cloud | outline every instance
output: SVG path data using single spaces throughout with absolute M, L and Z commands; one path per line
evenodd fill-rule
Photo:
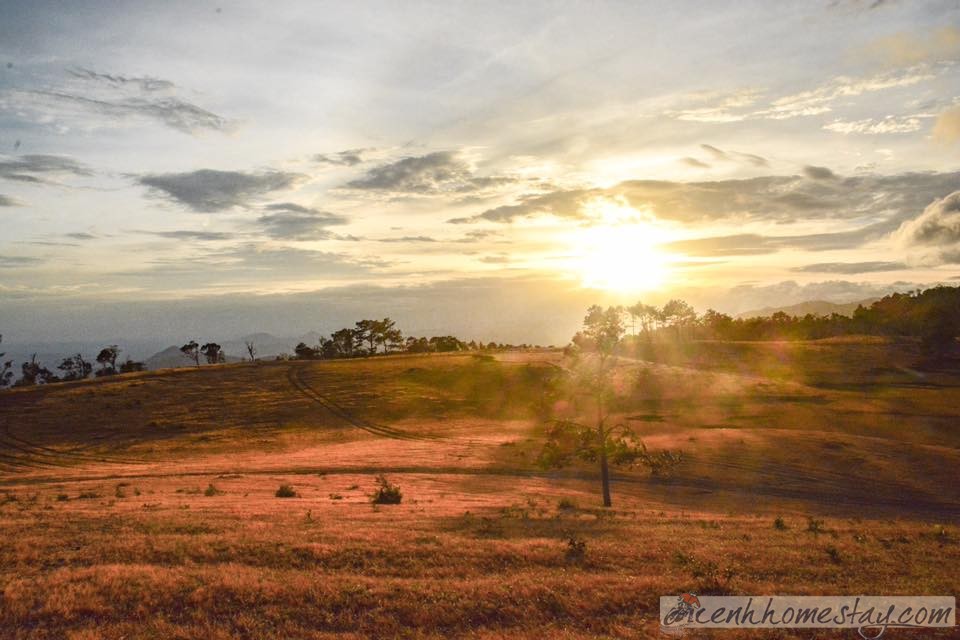
M 0 207 L 9 207 L 20 206 L 20 203 L 14 199 L 4 195 L 0 194 Z
M 427 236 L 419 235 L 421 236 L 406 236 L 400 237 L 379 239 L 378 242 L 387 243 L 432 243 L 438 241 L 434 238 Z
M 920 215 L 913 219 L 903 223 L 896 233 L 897 238 L 904 244 L 908 246 L 935 246 L 940 247 L 960 244 L 960 191 L 955 191 L 950 194 L 929 204 Z
M 784 249 L 796 249 L 810 251 L 825 251 L 854 248 L 862 245 L 871 240 L 879 239 L 895 228 L 896 224 L 884 221 L 847 231 L 827 233 L 772 236 L 756 234 L 738 234 L 723 236 L 697 238 L 671 242 L 663 246 L 666 251 L 700 257 L 717 257 L 763 255 L 777 252 Z
M 96 239 L 96 236 L 92 234 L 84 232 L 73 232 L 64 234 L 65 237 L 71 238 L 77 240 L 89 240 Z
M 795 268 L 794 271 L 816 273 L 834 273 L 851 275 L 855 274 L 877 272 L 884 272 L 902 270 L 908 268 L 905 263 L 897 262 L 871 261 L 873 262 L 839 263 L 822 263 L 812 264 L 801 267 Z
M 877 135 L 897 133 L 909 133 L 919 130 L 922 125 L 921 118 L 916 116 L 887 116 L 880 119 L 869 118 L 855 121 L 835 120 L 823 126 L 823 129 L 847 135 L 852 134 Z
M 679 160 L 683 163 L 696 168 L 702 168 L 707 169 L 712 166 L 695 158 L 691 157 L 686 157 Z
M 23 155 L 0 161 L 0 178 L 9 180 L 39 184 L 52 182 L 48 176 L 66 176 L 87 177 L 94 174 L 88 168 L 72 159 L 64 156 L 50 155 Z
M 960 55 L 960 27 L 947 25 L 927 32 L 901 32 L 877 39 L 864 49 L 867 54 L 892 65 L 909 65 L 934 60 L 951 60 Z
M 277 171 L 270 171 L 255 173 L 202 169 L 191 172 L 143 175 L 137 178 L 138 183 L 151 189 L 154 193 L 199 212 L 217 212 L 240 206 L 248 206 L 255 200 L 272 192 L 290 188 L 305 178 L 300 174 Z
M 276 239 L 297 240 L 319 240 L 334 237 L 327 227 L 347 224 L 348 220 L 342 216 L 302 206 L 294 203 L 285 202 L 267 205 L 264 209 L 270 212 L 259 217 L 257 222 L 264 232 L 269 236 Z
M 933 129 L 933 134 L 934 138 L 945 142 L 951 143 L 960 141 L 960 106 L 958 106 L 943 112 L 938 116 Z
M 508 264 L 513 261 L 509 254 L 503 253 L 497 253 L 499 254 L 489 255 L 478 258 L 478 261 L 487 264 Z
M 709 144 L 701 144 L 699 148 L 711 155 L 713 161 L 730 162 L 739 162 L 761 167 L 769 166 L 767 159 L 759 155 L 734 151 L 728 152 Z
M 679 120 L 716 123 L 735 122 L 759 119 L 780 120 L 817 115 L 830 112 L 837 101 L 879 91 L 910 86 L 934 78 L 943 67 L 934 68 L 926 64 L 918 64 L 905 69 L 897 69 L 859 78 L 838 76 L 813 89 L 772 99 L 764 106 L 757 106 L 759 92 L 752 92 L 747 99 L 741 91 L 716 98 L 715 104 L 706 107 L 700 106 L 665 113 Z
M 359 148 L 339 152 L 331 154 L 318 154 L 313 157 L 313 160 L 318 163 L 339 166 L 344 166 L 351 167 L 364 162 L 363 156 L 374 149 Z
M 715 160 L 728 160 L 730 159 L 727 153 L 720 149 L 714 146 L 707 144 L 701 144 L 700 147 L 705 151 L 711 154 Z
M 467 244 L 480 242 L 487 238 L 492 237 L 501 236 L 500 232 L 492 230 L 470 230 L 463 237 L 454 241 L 454 242 Z M 504 240 L 500 240 L 499 243 L 507 243 L 508 241 Z
M 0 268 L 16 268 L 28 266 L 42 262 L 40 258 L 24 256 L 6 256 L 0 255 Z
M 872 174 L 843 177 L 830 172 L 834 179 L 810 179 L 804 176 L 762 176 L 748 179 L 690 182 L 639 180 L 625 181 L 608 188 L 576 189 L 522 195 L 513 203 L 486 210 L 474 215 L 447 220 L 454 224 L 484 222 L 507 223 L 532 216 L 547 215 L 568 219 L 592 221 L 589 202 L 606 199 L 625 203 L 636 209 L 651 212 L 656 218 L 686 223 L 725 220 L 753 220 L 789 222 L 805 219 L 847 219 L 870 218 L 891 226 L 890 231 L 935 199 L 955 191 L 960 181 L 960 172 L 948 173 L 923 172 L 897 174 L 885 176 Z M 826 178 L 823 168 L 813 168 L 813 174 Z
M 235 234 L 225 232 L 205 231 L 183 230 L 176 230 L 172 231 L 139 231 L 136 233 L 151 235 L 168 239 L 183 240 L 208 241 L 215 241 L 228 240 L 234 238 Z
M 837 177 L 829 168 L 809 165 L 803 168 L 804 175 L 812 180 L 833 180 Z
M 602 197 L 606 191 L 598 189 L 581 189 L 556 191 L 545 194 L 528 194 L 520 197 L 516 204 L 499 206 L 485 211 L 474 216 L 453 218 L 446 222 L 453 224 L 464 224 L 485 221 L 504 223 L 508 223 L 520 218 L 531 217 L 537 215 L 551 215 L 561 218 L 583 218 L 582 208 L 591 198 Z
M 67 69 L 68 78 L 57 86 L 28 90 L 14 90 L 0 94 L 0 105 L 13 112 L 27 115 L 37 122 L 45 123 L 53 121 L 70 123 L 75 121 L 79 126 L 89 126 L 89 115 L 99 116 L 98 126 L 113 126 L 119 121 L 134 119 L 152 120 L 184 133 L 193 134 L 203 130 L 227 131 L 233 124 L 225 118 L 178 97 L 176 85 L 169 81 L 146 76 L 136 77 L 102 73 L 79 67 Z
M 444 193 L 465 193 L 483 190 L 515 182 L 513 178 L 497 176 L 491 177 L 476 176 L 471 166 L 456 153 L 444 151 L 440 151 L 417 157 L 409 157 L 372 168 L 361 178 L 348 182 L 346 186 L 353 189 L 387 192 L 402 194 L 425 195 Z
M 137 77 L 99 73 L 83 67 L 67 68 L 68 73 L 77 78 L 106 84 L 117 88 L 135 84 L 143 92 L 167 91 L 176 88 L 172 82 L 147 76 Z

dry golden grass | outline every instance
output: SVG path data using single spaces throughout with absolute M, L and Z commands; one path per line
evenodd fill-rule
M 549 398 L 547 382 L 561 362 L 558 353 L 513 354 L 496 361 L 469 355 L 404 357 L 322 363 L 269 363 L 153 373 L 6 393 L 0 399 L 0 636 L 14 638 L 239 638 L 415 637 L 532 638 L 655 637 L 658 596 L 683 591 L 758 594 L 956 594 L 960 588 L 960 501 L 957 414 L 960 378 L 944 371 L 919 381 L 897 351 L 852 353 L 885 345 L 835 344 L 781 358 L 776 344 L 747 363 L 715 354 L 695 368 L 678 358 L 661 365 L 621 359 L 616 411 L 653 445 L 683 448 L 687 459 L 672 478 L 655 479 L 637 471 L 616 473 L 613 510 L 598 509 L 598 488 L 590 467 L 544 473 L 533 464 L 542 437 L 537 413 L 577 409 Z M 374 507 L 369 499 L 380 471 L 403 489 L 403 503 Z M 571 539 L 587 544 L 583 558 L 569 553 Z M 292 486 L 297 497 L 275 496 L 284 483 Z M 903 637 L 952 637 L 928 633 Z M 787 529 L 773 527 L 781 515 Z

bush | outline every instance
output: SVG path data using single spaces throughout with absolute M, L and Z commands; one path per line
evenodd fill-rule
M 567 541 L 567 548 L 565 556 L 568 561 L 577 563 L 582 562 L 585 558 L 587 545 L 586 541 L 575 536 L 571 536 Z
M 292 485 L 286 484 L 282 484 L 275 493 L 276 497 L 281 498 L 292 498 L 298 496 Z
M 208 486 L 204 492 L 204 495 L 208 497 L 214 497 L 212 496 L 222 495 L 224 492 L 220 490 L 211 483 Z
M 815 534 L 824 533 L 825 531 L 824 525 L 824 521 L 815 519 L 811 517 L 808 517 L 808 524 L 807 531 Z
M 784 531 L 782 530 L 787 530 L 787 526 L 784 520 L 780 515 L 774 520 L 773 527 L 774 529 Z
M 560 510 L 574 510 L 578 508 L 576 502 L 568 498 L 561 498 L 558 502 L 557 508 Z
M 373 504 L 400 504 L 402 499 L 402 493 L 399 487 L 390 483 L 382 473 L 376 478 L 377 487 L 371 499 Z

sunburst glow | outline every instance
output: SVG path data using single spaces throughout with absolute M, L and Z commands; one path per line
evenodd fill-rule
M 628 207 L 603 201 L 594 207 L 595 223 L 588 227 L 578 229 L 569 237 L 572 250 L 572 267 L 580 276 L 585 287 L 624 293 L 653 290 L 663 285 L 669 276 L 670 256 L 662 251 L 658 246 L 664 239 L 663 231 L 650 218 Z

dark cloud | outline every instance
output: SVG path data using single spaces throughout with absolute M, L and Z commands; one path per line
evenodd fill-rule
M 194 133 L 203 129 L 222 131 L 227 130 L 230 125 L 229 121 L 216 114 L 173 96 L 158 98 L 129 98 L 118 100 L 106 100 L 57 91 L 34 91 L 30 93 L 42 104 L 49 106 L 67 105 L 84 109 L 109 118 L 142 117 L 155 120 L 184 133 Z
M 133 77 L 100 73 L 81 67 L 68 68 L 67 72 L 76 78 L 84 80 L 88 80 L 106 84 L 115 87 L 122 87 L 133 85 L 146 92 L 165 91 L 174 89 L 175 85 L 171 82 L 164 80 L 147 76 Z
M 331 238 L 335 236 L 326 228 L 345 224 L 349 221 L 344 217 L 334 214 L 302 206 L 298 204 L 285 202 L 267 205 L 264 209 L 270 212 L 259 217 L 258 223 L 264 232 L 271 238 L 293 240 L 318 240 Z
M 803 172 L 805 176 L 813 180 L 831 180 L 837 177 L 829 168 L 809 165 L 803 168 Z
M 483 212 L 475 216 L 454 218 L 447 221 L 452 224 L 461 224 L 485 221 L 504 223 L 509 223 L 516 219 L 521 218 L 547 214 L 562 218 L 585 218 L 581 208 L 589 199 L 603 196 L 605 190 L 595 189 L 572 190 L 558 191 L 545 194 L 530 194 L 521 196 L 517 204 L 500 206 Z
M 515 203 L 489 209 L 473 216 L 451 219 L 451 223 L 469 223 L 485 221 L 508 223 L 520 218 L 542 215 L 589 221 L 590 215 L 583 205 L 595 199 L 620 199 L 639 210 L 650 210 L 657 218 L 687 223 L 723 220 L 762 220 L 788 223 L 805 219 L 874 219 L 891 231 L 935 199 L 955 191 L 960 183 L 960 172 L 948 173 L 923 172 L 882 176 L 873 174 L 847 177 L 838 176 L 832 180 L 812 180 L 799 176 L 764 176 L 747 179 L 700 182 L 681 182 L 640 180 L 626 181 L 609 188 L 563 190 L 520 196 Z
M 371 168 L 364 177 L 348 182 L 346 186 L 353 189 L 386 192 L 401 194 L 425 195 L 443 193 L 465 193 L 493 188 L 514 182 L 513 178 L 476 176 L 468 163 L 452 152 L 441 151 L 417 157 L 410 157 Z
M 80 67 L 66 69 L 68 77 L 56 86 L 35 90 L 10 91 L 5 97 L 16 111 L 42 123 L 51 121 L 78 120 L 82 122 L 92 114 L 101 116 L 103 123 L 110 124 L 116 121 L 137 118 L 152 120 L 182 132 L 191 134 L 203 130 L 226 131 L 232 124 L 225 118 L 178 97 L 176 85 L 170 81 L 147 76 L 130 76 L 104 73 Z
M 703 168 L 705 169 L 710 168 L 710 165 L 695 158 L 691 157 L 685 157 L 681 159 L 682 164 L 683 163 L 696 168 Z
M 820 263 L 808 265 L 794 269 L 794 271 L 800 272 L 817 273 L 832 273 L 852 275 L 853 274 L 894 271 L 908 269 L 907 265 L 901 262 L 893 262 L 874 261 L 870 262 L 842 263 Z
M 92 234 L 84 232 L 75 232 L 64 234 L 64 236 L 77 240 L 91 240 L 96 238 L 96 236 Z
M 273 171 L 254 173 L 202 169 L 193 172 L 142 175 L 138 178 L 138 182 L 164 197 L 198 212 L 216 212 L 239 206 L 248 206 L 256 199 L 272 192 L 289 188 L 295 185 L 304 178 L 301 174 Z
M 69 175 L 81 177 L 87 177 L 94 174 L 88 168 L 72 159 L 64 156 L 50 155 L 23 155 L 0 161 L 0 178 L 22 182 L 35 183 L 51 183 L 49 176 L 58 176 Z
M 9 197 L 0 194 L 0 207 L 10 207 L 19 206 L 19 203 L 15 200 Z
M 363 156 L 374 149 L 359 148 L 337 152 L 332 154 L 318 154 L 313 157 L 313 160 L 318 163 L 339 166 L 344 166 L 351 167 L 362 163 L 364 160 Z

